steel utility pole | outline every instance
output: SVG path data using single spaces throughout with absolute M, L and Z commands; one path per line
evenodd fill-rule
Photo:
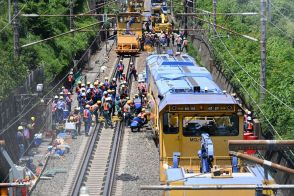
M 14 43 L 14 58 L 17 59 L 19 57 L 20 53 L 19 35 L 19 23 L 18 16 L 17 16 L 19 11 L 18 6 L 18 0 L 14 0 L 14 14 L 13 27 Z
M 8 20 L 10 24 L 11 21 L 11 0 L 8 0 Z
M 260 0 L 260 10 L 261 20 L 260 18 L 261 24 L 261 37 L 260 41 L 261 53 L 261 60 L 260 79 L 260 100 L 261 104 L 264 100 L 266 95 L 266 89 L 265 91 L 266 85 L 266 21 L 267 23 L 266 14 L 266 0 Z
M 217 4 L 217 0 L 213 0 L 213 26 L 214 24 L 213 28 L 215 29 L 216 27 L 216 18 Z M 215 31 L 213 32 L 216 33 Z

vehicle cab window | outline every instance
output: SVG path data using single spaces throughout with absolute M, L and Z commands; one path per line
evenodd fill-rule
M 183 135 L 189 137 L 197 136 L 201 136 L 202 133 L 207 133 L 211 136 L 237 136 L 239 133 L 239 122 L 238 117 L 237 115 L 234 115 L 230 116 L 205 116 L 201 117 L 197 116 L 185 116 L 183 119 Z
M 168 134 L 175 134 L 179 132 L 179 120 L 178 115 L 173 113 L 168 113 L 168 112 L 163 114 L 163 133 Z

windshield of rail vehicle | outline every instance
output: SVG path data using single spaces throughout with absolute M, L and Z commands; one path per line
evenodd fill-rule
M 191 115 L 187 116 L 183 116 L 183 135 L 188 137 L 195 136 L 201 136 L 202 133 L 207 133 L 211 136 L 237 136 L 239 133 L 239 119 L 238 117 L 235 113 L 234 115 L 228 116 L 195 116 Z

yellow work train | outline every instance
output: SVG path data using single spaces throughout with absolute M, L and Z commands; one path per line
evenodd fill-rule
M 142 35 L 142 20 L 141 13 L 135 12 L 127 12 L 125 13 L 119 13 L 117 16 L 117 43 L 116 52 L 120 55 L 133 55 L 139 52 L 139 48 L 140 46 L 139 41 L 139 37 L 143 36 Z
M 151 5 L 152 9 L 152 21 L 154 32 L 158 33 L 163 32 L 167 32 L 171 33 L 172 31 L 172 25 L 169 20 L 167 10 L 166 0 L 154 0 L 156 1 L 152 1 Z
M 160 179 L 161 183 L 166 185 L 164 195 L 176 196 L 180 195 L 231 196 L 238 196 L 273 195 L 272 190 L 258 190 L 253 188 L 262 185 L 274 183 L 273 179 L 269 176 L 266 180 L 264 177 L 264 171 L 262 167 L 257 165 L 245 165 L 236 157 L 229 156 L 228 140 L 239 140 L 243 138 L 243 112 L 234 98 L 230 95 L 222 91 L 213 81 L 211 74 L 204 68 L 198 66 L 193 58 L 185 54 L 179 55 L 173 55 L 170 50 L 168 54 L 152 55 L 147 58 L 146 73 L 148 87 L 148 91 L 150 98 L 150 117 L 153 127 L 159 138 L 160 166 Z

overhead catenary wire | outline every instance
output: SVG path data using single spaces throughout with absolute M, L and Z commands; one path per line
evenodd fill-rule
M 290 21 L 294 23 L 294 21 L 290 18 L 288 17 L 280 11 L 277 7 L 278 6 L 275 6 L 270 0 L 269 2 L 270 4 L 279 14 L 280 15 Z
M 248 71 L 244 69 L 244 68 L 236 59 L 232 54 L 224 42 L 219 35 L 218 33 L 218 37 L 225 49 L 232 58 L 237 64 L 254 82 L 255 83 L 262 88 L 269 94 L 275 98 L 277 100 L 283 105 L 287 108 L 293 112 L 294 112 L 294 109 L 290 106 L 284 102 L 279 98 L 268 90 L 262 86 L 250 75 Z M 216 29 L 213 30 L 216 31 Z
M 243 88 L 245 92 L 249 97 L 252 101 L 257 107 L 260 112 L 270 126 L 274 132 L 274 133 L 271 131 L 273 135 L 275 135 L 281 140 L 283 139 L 273 125 L 270 121 L 265 114 L 265 113 L 261 108 L 257 102 L 255 100 L 250 94 L 243 84 L 242 83 L 240 79 L 235 75 L 235 72 L 234 72 L 226 61 L 225 59 L 224 62 L 227 66 L 228 69 L 236 79 L 239 83 L 242 88 Z M 221 38 L 216 30 L 217 29 L 214 29 L 216 33 L 216 36 L 218 36 L 220 40 Z M 216 51 L 220 54 L 222 53 L 218 51 L 217 48 L 213 47 L 215 51 Z M 294 154 L 292 150 L 290 151 L 293 156 L 294 156 Z
M 29 108 L 26 112 L 21 115 L 9 125 L 9 126 L 2 130 L 1 131 L 0 135 L 4 134 L 7 131 L 15 124 L 24 117 L 37 106 L 42 102 L 40 101 L 46 99 L 47 96 L 51 94 L 51 92 L 52 92 L 57 89 L 57 88 L 61 83 L 67 76 L 69 74 L 67 74 L 52 88 L 51 89 L 51 90 L 46 93 L 42 98 Z M 88 48 L 85 52 L 73 68 L 76 67 L 83 58 L 87 52 L 88 50 Z M 97 36 L 92 43 L 91 44 L 89 48 L 94 44 L 97 38 Z M 101 29 L 105 28 L 102 25 Z M 97 35 L 100 33 L 98 31 L 98 33 Z
M 15 16 L 13 16 L 13 17 L 0 31 L 0 33 L 8 27 L 12 22 L 13 20 L 14 22 L 14 20 L 21 12 L 26 6 L 26 5 L 25 3 Z M 24 2 L 27 3 L 27 1 Z
M 248 96 L 253 102 L 257 107 L 258 109 L 262 114 L 265 118 L 266 120 L 274 131 L 274 132 L 278 137 L 278 138 L 282 140 L 282 138 L 275 128 L 269 120 L 265 115 L 265 113 L 264 113 L 259 105 L 251 95 L 246 88 L 242 83 L 240 79 L 236 76 L 235 72 L 231 69 L 230 65 L 228 64 L 226 60 L 222 61 L 224 62 L 228 69 L 232 74 L 233 76 L 238 82 Z M 221 52 L 215 47 L 212 48 L 218 53 L 221 54 Z M 220 36 L 218 35 L 220 34 L 216 33 L 217 36 Z
M 277 25 L 270 21 L 271 26 L 272 25 L 277 29 L 288 38 L 292 40 L 294 40 L 294 37 L 293 37 L 290 35 L 285 31 L 278 27 Z

